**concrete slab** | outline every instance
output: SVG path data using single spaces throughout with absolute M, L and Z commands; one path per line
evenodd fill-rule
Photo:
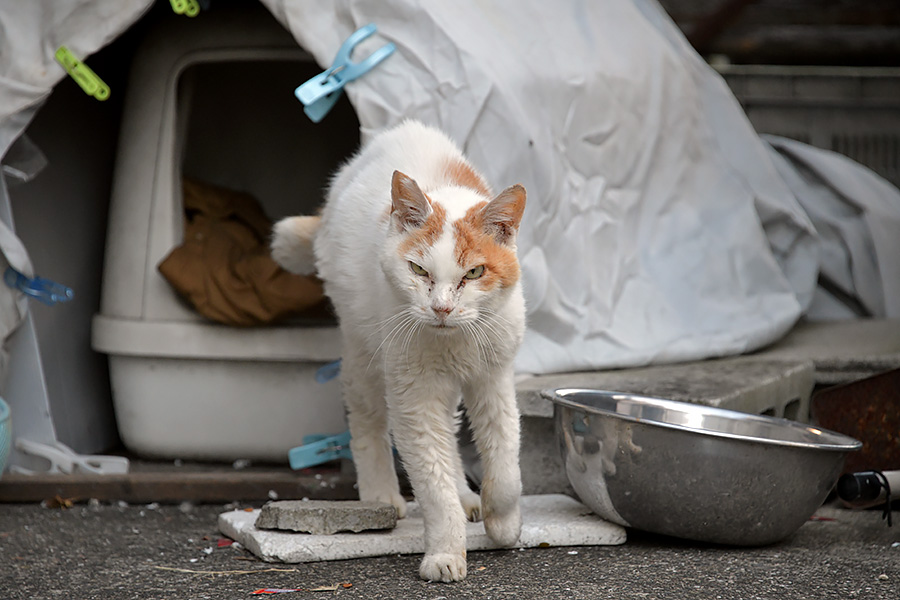
M 397 511 L 392 505 L 378 502 L 311 500 L 307 501 L 290 500 L 267 503 L 261 510 L 255 524 L 260 529 L 286 530 L 321 535 L 328 535 L 344 531 L 353 532 L 392 529 L 397 525 Z
M 424 524 L 420 509 L 414 501 L 408 505 L 408 516 L 398 521 L 397 527 L 390 531 L 317 535 L 264 530 L 254 526 L 260 510 L 249 512 L 240 510 L 223 513 L 218 518 L 219 530 L 225 535 L 239 542 L 258 557 L 268 562 L 300 563 L 403 554 L 424 553 Z M 523 496 L 521 502 L 523 521 L 522 533 L 516 547 L 620 545 L 626 541 L 626 531 L 621 527 L 603 520 L 578 501 L 563 495 Z M 467 551 L 494 549 L 498 547 L 487 537 L 482 523 L 467 523 Z
M 814 362 L 816 383 L 820 385 L 832 385 L 850 382 L 900 367 L 900 319 L 861 319 L 835 322 L 801 322 L 783 339 L 772 346 L 755 354 L 754 358 L 769 359 L 808 360 Z

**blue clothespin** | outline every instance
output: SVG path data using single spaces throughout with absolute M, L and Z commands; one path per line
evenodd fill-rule
M 19 290 L 25 294 L 51 306 L 57 303 L 70 301 L 74 296 L 73 290 L 63 285 L 41 277 L 29 278 L 12 267 L 8 267 L 4 274 L 4 281 L 10 287 Z
M 304 436 L 303 445 L 293 448 L 288 451 L 289 462 L 292 469 L 298 470 L 344 458 L 351 459 L 352 455 L 350 449 L 350 434 L 349 430 L 341 434 L 331 436 L 315 435 Z
M 328 363 L 318 368 L 315 375 L 316 382 L 322 384 L 326 383 L 337 377 L 340 373 L 341 365 L 341 361 L 339 358 L 338 360 Z
M 373 23 L 359 29 L 349 36 L 340 48 L 330 68 L 305 82 L 295 90 L 295 95 L 304 105 L 304 111 L 313 122 L 319 123 L 336 103 L 345 84 L 356 79 L 369 71 L 393 53 L 396 49 L 394 43 L 389 43 L 379 48 L 368 57 L 359 63 L 351 63 L 350 56 L 355 47 L 374 33 L 377 28 Z

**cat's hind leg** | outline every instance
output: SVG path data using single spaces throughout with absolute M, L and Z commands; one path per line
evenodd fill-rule
M 482 507 L 480 495 L 471 489 L 465 473 L 462 457 L 458 451 L 457 454 L 456 466 L 457 488 L 461 504 L 468 520 L 472 522 L 478 522 L 482 520 Z M 461 412 L 456 415 L 456 425 L 457 439 L 462 418 Z
M 357 481 L 360 500 L 382 502 L 394 505 L 400 518 L 406 517 L 407 504 L 399 489 L 388 425 L 387 407 L 384 396 L 385 389 L 382 371 L 371 363 L 370 359 L 361 349 L 362 345 L 344 340 L 345 355 L 342 359 L 341 376 L 342 389 L 351 436 L 351 450 L 357 473 Z
M 471 489 L 465 475 L 462 471 L 458 478 L 458 483 L 457 487 L 461 504 L 468 520 L 472 522 L 477 522 L 482 520 L 482 505 L 480 495 Z
M 519 464 L 520 426 L 512 370 L 505 373 L 496 373 L 471 382 L 464 391 L 465 405 L 475 441 L 480 454 L 484 472 L 481 491 L 481 498 L 485 529 L 489 537 L 500 546 L 513 546 L 518 539 L 521 531 L 521 516 L 519 502 L 522 487 Z

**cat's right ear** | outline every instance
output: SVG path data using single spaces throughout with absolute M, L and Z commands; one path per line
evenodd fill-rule
M 430 202 L 414 180 L 399 171 L 394 171 L 392 179 L 391 198 L 392 198 L 391 217 L 403 230 L 407 230 L 421 227 L 433 211 Z

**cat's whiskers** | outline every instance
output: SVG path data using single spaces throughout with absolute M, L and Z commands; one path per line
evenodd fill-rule
M 402 311 L 383 321 L 383 325 L 370 334 L 370 337 L 374 336 L 377 332 L 385 327 L 393 321 L 397 321 L 372 354 L 366 369 L 367 372 L 383 347 L 387 344 L 386 351 L 390 349 L 396 339 L 408 328 L 413 328 L 417 320 L 412 313 L 412 308 L 404 308 Z
M 476 322 L 473 327 L 478 334 L 480 339 L 482 340 L 482 345 L 485 350 L 485 362 L 498 362 L 498 358 L 495 347 L 490 338 L 480 325 Z M 489 352 L 491 356 L 487 356 Z
M 491 322 L 489 315 L 486 315 L 486 318 L 480 320 L 481 325 L 491 333 L 494 337 L 499 338 L 503 338 L 507 333 L 501 323 Z
M 481 343 L 473 325 L 469 322 L 462 322 L 461 326 L 464 332 L 474 341 L 478 354 L 479 360 L 487 361 L 486 352 L 483 352 L 482 344 Z
M 408 307 L 379 322 L 369 325 L 372 329 L 368 336 L 370 338 L 374 336 L 395 321 L 404 317 L 412 310 Z
M 493 344 L 494 339 L 505 339 L 509 334 L 509 327 L 512 323 L 497 312 L 487 308 L 482 308 L 478 322 L 482 328 L 484 334 L 492 350 L 495 360 L 498 360 L 498 356 Z
M 424 322 L 418 319 L 412 319 L 412 325 L 407 332 L 404 341 L 404 347 L 407 369 L 408 373 L 410 371 L 409 350 L 411 343 L 414 338 L 417 339 L 419 338 L 415 335 L 425 326 Z
M 503 325 L 508 326 L 513 326 L 512 322 L 494 309 L 487 307 L 481 307 L 480 311 L 484 316 L 492 318 L 495 321 L 502 322 Z
M 483 358 L 484 362 L 492 362 L 488 359 L 493 359 L 493 362 L 498 362 L 498 356 L 491 339 L 487 332 L 481 326 L 484 321 L 480 320 L 468 321 L 464 323 L 464 328 L 476 345 L 479 353 L 479 358 Z

